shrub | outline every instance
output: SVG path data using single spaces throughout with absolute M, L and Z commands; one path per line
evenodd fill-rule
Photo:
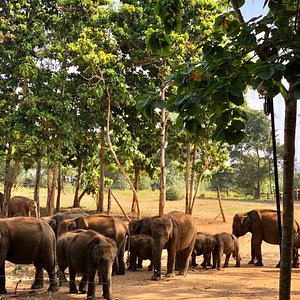
M 166 200 L 172 201 L 179 200 L 183 199 L 185 196 L 185 185 L 180 182 L 176 182 L 171 185 L 167 187 L 166 194 Z

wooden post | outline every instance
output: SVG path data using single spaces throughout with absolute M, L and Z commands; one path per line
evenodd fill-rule
M 222 214 L 223 221 L 226 222 L 226 221 L 225 217 L 224 212 L 222 207 L 221 196 L 220 190 L 218 185 L 217 189 L 218 199 L 221 215 Z
M 127 214 L 122 207 L 112 192 L 111 190 L 111 195 L 114 199 L 118 205 L 124 215 L 129 222 L 131 222 L 131 220 L 128 216 Z

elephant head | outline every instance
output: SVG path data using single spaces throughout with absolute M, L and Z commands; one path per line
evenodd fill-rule
M 151 225 L 152 235 L 154 242 L 153 265 L 154 263 L 154 273 L 151 279 L 154 280 L 159 279 L 161 276 L 161 257 L 162 251 L 166 246 L 169 241 L 173 236 L 174 227 L 176 226 L 173 221 L 166 217 L 162 217 L 160 218 L 154 219 Z
M 35 201 L 31 199 L 27 199 L 25 203 L 25 207 L 26 206 L 28 210 L 28 214 L 29 218 L 31 216 L 31 212 L 34 212 L 36 217 L 38 217 L 37 208 L 36 202 Z
M 141 220 L 132 220 L 129 224 L 129 229 L 130 235 L 134 235 L 139 234 L 141 230 L 142 224 Z
M 73 230 L 77 229 L 77 225 L 75 221 L 75 219 L 66 219 L 59 223 L 57 231 L 57 236 L 59 236 L 69 231 L 73 231 Z
M 251 231 L 251 226 L 252 224 L 250 216 L 248 213 L 244 213 L 240 214 L 236 214 L 233 219 L 232 229 L 232 233 L 237 237 L 240 237 Z

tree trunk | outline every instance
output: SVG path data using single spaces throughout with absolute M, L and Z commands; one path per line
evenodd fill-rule
M 167 173 L 165 160 L 166 136 L 166 123 L 167 125 L 166 109 L 162 107 L 161 115 L 160 136 L 160 183 L 159 204 L 159 214 L 160 216 L 164 214 L 165 210 L 166 194 L 166 179 Z M 164 80 L 162 80 L 161 91 L 161 100 L 165 101 L 165 84 Z
M 73 208 L 77 208 L 80 207 L 79 192 L 81 184 L 81 178 L 83 167 L 83 161 L 82 159 L 78 168 L 78 172 L 76 180 L 75 193 L 74 195 Z
M 188 213 L 189 211 L 189 187 L 190 169 L 190 143 L 188 138 L 187 137 L 186 148 L 186 164 L 185 181 L 186 194 L 185 201 L 185 213 Z
M 195 202 L 198 191 L 203 178 L 204 172 L 206 171 L 207 167 L 205 167 L 199 176 L 199 177 L 195 191 L 193 197 L 190 209 L 190 213 L 192 216 L 193 209 Z
M 61 196 L 60 198 L 61 194 L 62 186 L 61 169 L 61 167 L 59 167 L 58 170 L 57 187 L 57 194 L 56 203 L 56 207 L 55 211 L 58 212 L 60 211 Z
M 138 163 L 135 163 L 134 167 L 135 175 L 134 181 L 134 185 L 135 191 L 136 189 L 136 194 L 134 193 L 133 194 L 133 200 L 132 204 L 131 211 L 133 214 L 136 213 L 137 209 L 137 202 L 136 195 L 139 192 L 138 191 L 138 186 L 140 178 L 140 167 Z
M 194 144 L 193 152 L 192 163 L 192 168 L 190 184 L 189 197 L 189 202 L 188 207 L 189 205 L 188 214 L 192 214 L 192 205 L 194 193 L 195 187 L 196 167 L 195 169 L 195 167 L 197 152 L 198 147 L 197 144 Z
M 105 132 L 103 128 L 102 127 L 100 134 L 100 136 L 101 144 L 99 153 L 100 165 L 99 171 L 100 175 L 99 189 L 97 203 L 97 211 L 102 213 L 104 210 L 104 167 L 105 147 Z
M 40 218 L 40 203 L 39 194 L 40 188 L 41 170 L 41 163 L 42 165 L 41 159 L 38 159 L 36 166 L 36 175 L 34 187 L 34 201 L 36 202 L 37 208 L 38 218 Z
M 13 146 L 9 145 L 8 152 L 6 156 L 5 166 L 4 183 L 4 194 L 3 213 L 6 217 L 7 215 L 7 202 L 8 204 L 10 197 L 11 199 L 11 193 L 14 182 L 15 182 L 20 169 L 20 163 L 18 162 L 15 163 L 13 169 L 12 174 L 10 171 L 11 167 L 12 153 L 12 147 Z
M 281 254 L 280 277 L 280 300 L 290 300 L 291 282 L 292 249 L 293 237 L 294 207 L 293 194 L 294 170 L 295 144 L 296 121 L 297 113 L 297 102 L 292 95 L 294 91 L 291 87 L 288 93 L 288 99 L 285 99 L 285 115 L 284 138 L 284 155 L 283 178 L 283 211 L 284 215 L 283 224 Z
M 256 149 L 257 155 L 257 187 L 255 191 L 255 199 L 260 199 L 261 195 L 261 191 L 260 184 L 261 180 L 260 175 L 260 158 L 259 154 L 258 149 Z
M 47 183 L 48 189 L 47 197 L 46 210 L 46 215 L 49 216 L 53 214 L 54 214 L 55 210 L 54 205 L 56 184 L 57 180 L 57 178 L 58 168 L 57 163 L 52 170 L 50 167 L 49 161 L 48 159 L 47 170 L 47 179 L 48 185 Z

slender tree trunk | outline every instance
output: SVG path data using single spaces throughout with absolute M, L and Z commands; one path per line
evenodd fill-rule
M 100 165 L 99 171 L 100 175 L 99 189 L 98 196 L 97 207 L 97 211 L 102 213 L 104 210 L 104 167 L 105 147 L 105 133 L 104 128 L 102 128 L 100 134 L 100 136 L 101 144 L 99 153 Z
M 261 195 L 261 191 L 259 190 L 261 190 L 260 185 L 261 180 L 260 175 L 260 158 L 259 153 L 257 148 L 257 150 L 257 178 L 257 187 L 255 191 L 255 199 L 260 199 Z
M 189 188 L 190 170 L 190 143 L 188 138 L 187 137 L 186 148 L 186 164 L 185 181 L 186 194 L 185 201 L 185 213 L 188 213 L 189 211 Z
M 294 208 L 293 193 L 294 171 L 295 145 L 296 120 L 297 114 L 297 102 L 292 95 L 294 91 L 291 87 L 288 93 L 288 99 L 285 100 L 286 107 L 285 108 L 284 144 L 284 156 L 283 179 L 283 211 L 284 215 L 283 222 L 281 255 L 280 278 L 280 300 L 290 300 L 291 282 L 292 251 L 293 237 Z
M 206 166 L 199 176 L 197 184 L 193 197 L 190 209 L 190 213 L 192 216 L 193 209 L 195 202 L 198 191 L 203 178 L 204 173 L 207 168 Z
M 41 159 L 39 159 L 37 160 L 36 169 L 36 175 L 34 187 L 34 201 L 36 202 L 37 206 L 37 210 L 38 216 L 36 217 L 40 218 L 40 201 L 39 194 L 40 188 L 41 170 L 41 163 L 42 165 Z
M 73 204 L 73 208 L 75 208 L 80 207 L 79 194 L 79 192 L 81 184 L 81 178 L 83 167 L 83 160 L 81 160 L 78 169 L 77 177 L 76 182 L 74 198 Z
M 166 194 L 166 179 L 167 173 L 165 160 L 166 152 L 165 153 L 166 145 L 166 128 L 167 122 L 166 109 L 162 107 L 161 115 L 160 136 L 160 183 L 159 204 L 159 214 L 160 216 L 164 214 L 165 210 Z M 164 80 L 162 80 L 161 91 L 161 100 L 165 101 L 165 84 Z
M 192 203 L 194 194 L 195 184 L 196 170 L 195 166 L 197 154 L 197 150 L 198 148 L 197 144 L 194 144 L 193 152 L 192 163 L 192 168 L 190 184 L 189 199 L 189 205 L 188 214 L 192 214 Z
M 138 192 L 138 188 L 140 177 L 140 167 L 138 163 L 136 163 L 134 167 L 135 174 L 134 183 L 134 187 L 136 191 L 137 194 Z M 137 209 L 137 201 L 135 193 L 133 193 L 133 200 L 131 210 L 132 213 L 136 213 Z
M 62 184 L 61 172 L 61 168 L 59 165 L 58 170 L 57 187 L 57 192 L 56 203 L 56 207 L 55 211 L 58 212 L 60 211 L 61 196 Z
M 58 167 L 57 163 L 52 170 L 50 167 L 50 164 L 48 159 L 47 169 L 47 173 L 48 191 L 47 198 L 46 211 L 46 215 L 48 216 L 54 214 L 55 210 L 54 204 L 55 200 L 55 194 L 57 179 Z

